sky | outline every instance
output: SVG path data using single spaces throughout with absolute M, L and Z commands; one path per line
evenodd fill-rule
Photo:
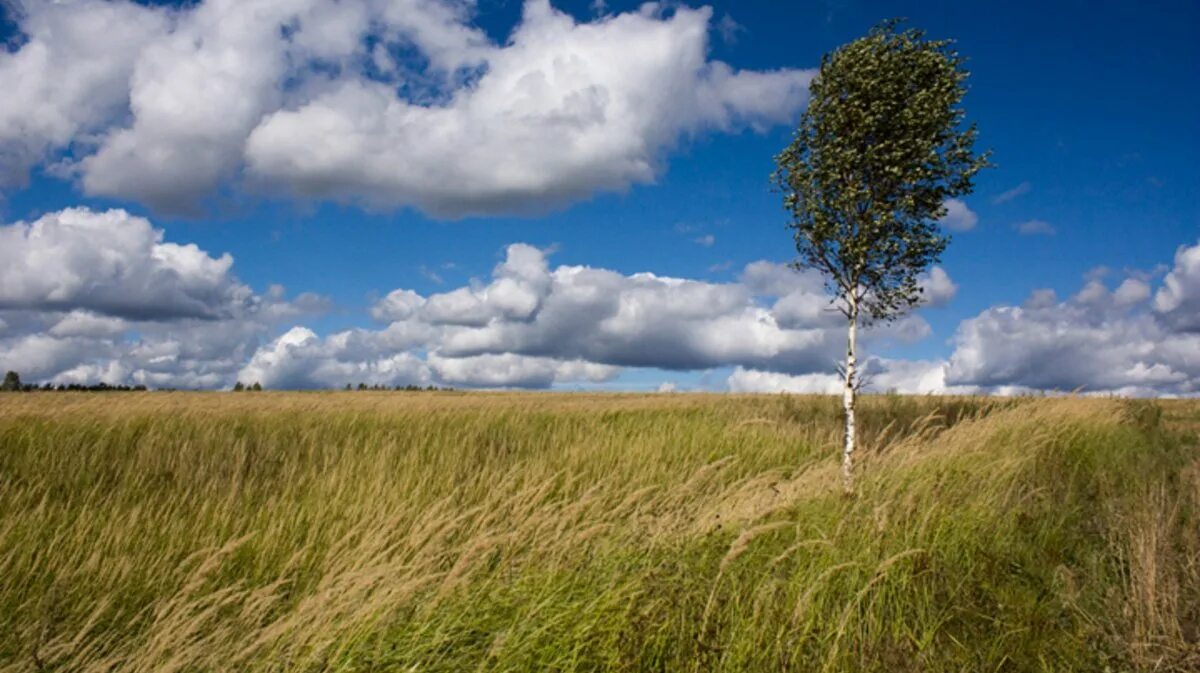
M 26 382 L 139 384 L 179 388 L 228 388 L 237 380 L 273 388 L 330 388 L 352 383 L 580 390 L 834 391 L 845 332 L 816 273 L 788 268 L 795 254 L 780 197 L 770 186 L 773 158 L 789 141 L 822 55 L 892 16 L 956 44 L 972 71 L 964 106 L 994 164 L 940 222 L 953 241 L 925 281 L 927 305 L 893 324 L 867 330 L 863 343 L 871 389 L 918 393 L 1072 391 L 1132 395 L 1200 395 L 1200 123 L 1200 6 L 1193 2 L 817 2 L 659 3 L 421 0 L 204 0 L 185 3 L 67 0 L 0 2 L 0 321 L 0 369 L 19 371 Z

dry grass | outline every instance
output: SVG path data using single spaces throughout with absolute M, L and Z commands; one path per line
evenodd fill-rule
M 234 394 L 25 394 L 0 397 L 0 671 L 384 671 L 1135 670 L 1196 670 L 1200 624 L 1200 404 L 1068 399 L 1010 400 L 868 396 L 863 402 L 864 475 L 855 499 L 839 494 L 834 456 L 840 430 L 837 401 L 821 397 L 353 392 Z

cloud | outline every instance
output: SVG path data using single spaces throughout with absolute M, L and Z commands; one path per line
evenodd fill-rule
M 1154 297 L 1153 308 L 1162 320 L 1178 331 L 1200 333 L 1200 242 L 1193 246 L 1181 246 L 1176 253 L 1172 270 L 1164 277 L 1162 285 Z
M 404 288 L 390 292 L 371 309 L 372 316 L 387 327 L 377 330 L 355 329 L 320 338 L 305 330 L 259 351 L 241 374 L 243 380 L 260 380 L 269 385 L 320 387 L 358 381 L 396 385 L 414 379 L 452 385 L 500 387 L 544 387 L 564 383 L 609 381 L 626 367 L 690 370 L 729 366 L 777 368 L 790 374 L 830 370 L 844 338 L 841 316 L 832 310 L 819 275 L 764 261 L 749 264 L 735 283 L 713 283 L 641 273 L 626 275 L 609 270 L 580 266 L 550 267 L 545 251 L 525 244 L 513 244 L 487 284 L 477 283 L 426 296 Z M 886 339 L 914 340 L 929 334 L 929 326 L 916 315 L 894 325 L 866 332 L 867 341 Z M 939 269 L 930 276 L 934 296 L 952 295 L 953 282 Z M 392 360 L 397 354 L 413 356 L 424 364 L 398 369 Z
M 1018 223 L 1013 226 L 1021 235 L 1053 235 L 1057 233 L 1055 227 L 1049 223 L 1042 220 L 1034 219 Z
M 926 304 L 932 307 L 942 307 L 949 303 L 957 293 L 958 287 L 941 266 L 935 266 L 920 277 L 920 285 L 923 291 L 923 298 Z
M 715 243 L 715 236 L 711 234 L 707 234 L 700 236 L 693 239 L 695 243 L 704 247 L 712 247 Z
M 16 52 L 0 52 L 0 91 L 4 92 L 5 104 L 0 107 L 0 188 L 23 185 L 31 167 L 51 158 L 51 152 L 77 142 L 88 145 L 90 135 L 101 130 L 129 109 L 130 83 L 141 49 L 155 36 L 164 34 L 169 25 L 167 14 L 127 2 L 109 2 L 102 0 L 82 0 L 68 3 L 28 2 L 14 7 L 25 42 Z
M 1027 180 L 1006 191 L 1005 191 L 993 197 L 992 202 L 996 206 L 1013 200 L 1021 196 L 1030 192 L 1032 188 L 1031 184 Z
M 378 324 L 322 335 L 298 325 L 273 338 L 279 328 L 330 307 L 327 299 L 305 292 L 290 299 L 280 285 L 257 293 L 233 276 L 232 258 L 170 241 L 147 220 L 117 209 L 100 213 L 79 207 L 0 227 L 0 368 L 20 371 L 29 381 L 139 383 L 157 387 L 226 387 L 238 379 L 277 388 L 340 387 L 346 383 L 538 388 L 613 381 L 625 367 L 683 371 L 732 369 L 725 385 L 736 391 L 832 391 L 839 385 L 833 370 L 844 343 L 844 319 L 831 305 L 819 274 L 763 260 L 746 265 L 734 280 L 722 283 L 570 265 L 551 266 L 545 250 L 524 244 L 510 245 L 489 279 L 427 295 L 400 288 L 379 299 L 369 311 Z M 1020 305 L 993 306 L 962 322 L 953 336 L 953 353 L 944 361 L 911 361 L 870 356 L 872 349 L 892 340 L 911 341 L 929 336 L 930 326 L 918 315 L 864 332 L 864 370 L 872 391 L 1005 393 L 1039 390 L 1132 394 L 1200 395 L 1200 328 L 1196 321 L 1200 282 L 1200 244 L 1180 247 L 1160 284 L 1153 275 L 1130 274 L 1118 283 L 1096 274 L 1067 300 L 1040 289 Z M 958 286 L 937 266 L 921 278 L 928 307 L 946 304 Z
M 547 209 L 586 197 L 598 191 L 620 191 L 635 183 L 650 183 L 660 171 L 661 155 L 683 137 L 707 130 L 728 130 L 737 125 L 763 126 L 788 121 L 806 100 L 809 71 L 736 72 L 723 63 L 705 61 L 709 11 L 680 8 L 667 19 L 644 13 L 628 13 L 581 25 L 543 2 L 527 2 L 522 21 L 506 45 L 487 54 L 487 71 L 470 88 L 457 90 L 445 105 L 429 106 L 398 99 L 388 84 L 350 80 L 298 107 L 272 113 L 251 133 L 246 145 L 247 166 L 253 177 L 309 197 L 359 199 L 381 207 L 412 205 L 440 217 Z
M 450 384 L 492 387 L 548 388 L 551 384 L 583 381 L 595 383 L 609 381 L 619 373 L 619 368 L 578 360 L 560 360 L 552 358 L 523 356 L 510 353 L 502 353 L 460 358 L 443 358 L 434 354 L 429 357 L 430 364 L 440 380 Z
M 149 221 L 120 210 L 96 212 L 83 208 L 70 208 L 42 216 L 33 222 L 0 226 L 0 309 L 58 310 L 65 311 L 80 309 L 119 318 L 142 319 L 190 317 L 211 319 L 230 315 L 253 302 L 253 294 L 230 274 L 233 259 L 227 254 L 215 258 L 191 244 L 181 245 L 163 241 L 163 232 L 152 227 Z
M 715 28 L 723 43 L 730 46 L 735 45 L 742 33 L 746 32 L 746 28 L 733 19 L 730 14 L 726 13 L 715 23 Z
M 1200 393 L 1200 334 L 1187 331 L 1188 321 L 1180 321 L 1155 300 L 1152 307 L 1150 287 L 1144 280 L 1129 278 L 1112 291 L 1098 281 L 1090 281 L 1074 296 L 1062 302 L 1043 290 L 1020 307 L 999 305 L 961 323 L 954 337 L 955 349 L 948 362 L 946 378 L 947 385 L 974 386 L 986 391 L 1001 386 L 1040 390 L 1110 392 L 1125 394 L 1164 394 L 1187 395 Z M 1174 273 L 1186 270 L 1188 249 L 1181 250 Z M 1165 295 L 1162 287 L 1154 298 Z
M 306 292 L 289 300 L 283 287 L 274 285 L 259 295 L 232 275 L 230 255 L 213 256 L 194 245 L 164 242 L 164 234 L 147 220 L 118 209 L 101 212 L 76 207 L 45 215 L 33 222 L 0 225 L 0 368 L 18 370 L 30 381 L 138 383 L 159 387 L 212 387 L 225 385 L 277 323 L 328 310 L 328 299 Z
M 294 327 L 253 354 L 248 363 L 237 372 L 237 379 L 249 383 L 257 382 L 269 388 L 299 389 L 340 387 L 346 383 L 366 383 L 370 385 L 427 385 L 433 380 L 428 365 L 415 355 L 403 351 L 386 355 L 377 355 L 375 350 L 368 351 L 372 357 L 367 357 L 362 345 L 349 331 L 323 340 L 308 328 Z
M 9 95 L 0 117 L 0 181 L 18 185 L 32 167 L 65 153 L 54 172 L 77 177 L 86 194 L 134 200 L 163 212 L 193 212 L 208 198 L 242 188 L 283 188 L 300 197 L 356 202 L 382 208 L 414 207 L 440 217 L 538 211 L 656 179 L 671 148 L 696 135 L 788 123 L 805 102 L 812 70 L 740 71 L 706 57 L 712 10 L 681 7 L 666 12 L 652 6 L 581 23 L 542 0 L 527 1 L 521 21 L 501 44 L 470 23 L 469 4 L 431 0 L 207 0 L 182 8 L 147 7 L 127 1 L 74 0 L 66 3 L 23 3 L 17 24 L 27 41 L 16 51 L 0 54 L 0 84 Z
M 977 225 L 978 217 L 962 200 L 952 198 L 947 200 L 943 205 L 947 213 L 939 220 L 943 227 L 952 231 L 967 231 L 972 229 Z
M 619 372 L 618 368 L 578 360 L 566 361 L 545 357 L 531 357 L 508 353 L 451 358 L 432 353 L 423 358 L 411 350 L 396 350 L 397 344 L 388 344 L 366 331 L 347 331 L 322 339 L 306 327 L 295 327 L 255 353 L 238 374 L 238 380 L 261 383 L 269 388 L 337 388 L 347 383 L 392 386 L 437 384 L 468 387 L 545 388 L 553 384 L 579 381 L 598 382 L 610 380 Z
M 951 393 L 968 392 L 963 390 L 948 390 L 945 384 L 945 363 L 938 361 L 910 361 L 879 358 L 870 358 L 865 361 L 862 371 L 865 383 L 864 389 L 869 392 L 897 392 L 907 394 Z M 730 374 L 725 383 L 731 392 L 748 393 L 767 393 L 784 392 L 808 394 L 839 394 L 843 389 L 843 384 L 839 376 L 833 373 L 816 373 L 801 375 L 790 375 L 777 372 L 747 369 L 739 367 Z
M 1196 301 L 1200 293 L 1200 243 L 1178 249 L 1174 265 L 1156 292 L 1141 274 L 1132 274 L 1111 290 L 1096 276 L 1071 297 L 1061 301 L 1051 289 L 1035 290 L 1021 306 L 997 305 L 961 322 L 953 338 L 954 351 L 946 361 L 910 361 L 869 357 L 865 366 L 871 389 L 916 393 L 1013 394 L 1039 391 L 1068 392 L 1078 389 L 1086 394 L 1157 395 L 1200 396 L 1200 330 L 1195 317 L 1200 314 Z M 728 377 L 727 386 L 737 392 L 797 392 L 834 393 L 840 389 L 840 380 L 832 373 L 789 374 L 770 367 L 758 369 L 739 367 Z

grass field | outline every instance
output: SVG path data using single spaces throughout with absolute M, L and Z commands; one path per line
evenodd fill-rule
M 1200 671 L 1200 402 L 868 396 L 862 401 L 862 474 L 856 497 L 840 494 L 835 453 L 840 430 L 837 400 L 817 396 L 357 393 L 242 393 L 12 394 L 0 396 L 0 671 Z

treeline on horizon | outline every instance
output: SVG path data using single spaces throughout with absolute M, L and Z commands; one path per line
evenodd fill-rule
M 167 392 L 176 391 L 176 388 L 150 388 L 143 384 L 133 385 L 98 383 L 94 384 L 64 383 L 55 384 L 47 382 L 41 384 L 21 382 L 19 373 L 9 370 L 0 384 L 0 392 L 137 392 L 156 391 Z M 423 387 L 411 384 L 402 386 L 398 385 L 391 387 L 379 384 L 371 385 L 359 382 L 356 387 L 350 383 L 345 384 L 344 391 L 401 391 L 405 392 L 428 391 L 455 391 L 455 388 L 430 385 Z M 232 388 L 232 392 L 258 392 L 266 389 L 259 383 L 246 384 L 238 380 Z

